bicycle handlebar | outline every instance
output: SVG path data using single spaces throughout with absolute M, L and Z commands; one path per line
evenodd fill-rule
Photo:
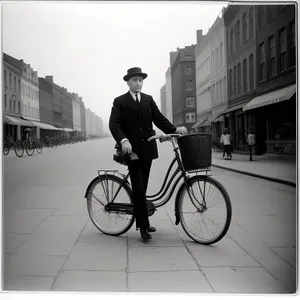
M 166 134 L 164 135 L 156 135 L 150 137 L 150 139 L 149 137 L 147 141 L 149 142 L 155 139 L 160 139 L 160 142 L 167 141 L 167 140 L 171 140 L 173 138 L 180 137 L 183 135 L 179 134 Z

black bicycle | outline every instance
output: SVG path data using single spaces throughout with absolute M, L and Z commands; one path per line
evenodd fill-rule
M 171 141 L 175 155 L 175 157 L 171 163 L 159 192 L 153 195 L 147 196 L 148 216 L 153 215 L 158 208 L 166 204 L 171 198 L 177 185 L 182 181 L 175 198 L 175 225 L 181 224 L 187 235 L 195 242 L 208 245 L 218 242 L 224 237 L 228 230 L 231 222 L 232 210 L 230 198 L 227 192 L 220 182 L 211 177 L 208 173 L 211 165 L 211 135 L 209 140 L 205 134 L 196 134 L 184 136 L 177 134 L 171 134 L 167 135 L 156 135 L 147 140 L 160 139 L 161 142 L 166 141 Z M 132 201 L 132 192 L 129 180 L 129 172 L 125 175 L 114 169 L 102 169 L 98 171 L 98 175 L 88 186 L 85 195 L 89 216 L 96 228 L 105 234 L 117 236 L 123 234 L 129 230 L 134 222 L 134 211 Z M 196 140 L 195 149 L 191 149 L 189 156 L 194 157 L 198 155 L 199 146 L 204 141 L 208 146 L 200 158 L 200 163 L 195 163 L 195 169 L 191 166 L 189 157 L 187 157 L 187 150 L 183 145 L 188 139 L 192 139 Z M 124 156 L 114 155 L 114 160 L 122 164 L 126 164 L 126 160 Z M 177 166 L 170 178 L 171 170 L 177 161 Z

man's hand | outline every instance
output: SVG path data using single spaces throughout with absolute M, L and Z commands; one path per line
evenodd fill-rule
M 121 147 L 122 145 L 122 149 L 123 153 L 127 154 L 131 154 L 132 150 L 132 147 L 129 141 L 127 140 L 126 140 L 122 143 Z
M 187 134 L 187 130 L 186 127 L 182 126 L 183 127 L 177 127 L 176 132 L 174 133 L 183 134 L 181 135 L 186 135 Z

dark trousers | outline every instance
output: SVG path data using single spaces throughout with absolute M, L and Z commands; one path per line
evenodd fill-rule
M 146 193 L 151 166 L 152 160 L 145 161 L 139 160 L 128 162 L 129 172 L 132 186 L 133 200 L 135 217 L 136 221 L 136 228 L 146 228 L 150 226 L 149 222 L 148 213 L 146 202 Z
M 225 151 L 227 155 L 227 157 L 232 157 L 231 152 L 231 145 L 224 145 Z
M 253 145 L 248 145 L 249 148 L 250 158 L 249 160 L 252 161 L 253 160 L 252 157 Z

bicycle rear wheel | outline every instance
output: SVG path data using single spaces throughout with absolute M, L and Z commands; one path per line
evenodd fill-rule
M 25 148 L 26 152 L 28 155 L 28 156 L 32 156 L 34 152 L 35 148 L 34 143 L 31 141 L 27 141 L 25 144 Z
M 215 243 L 221 240 L 228 231 L 231 220 L 232 210 L 230 198 L 224 187 L 216 180 L 208 176 L 195 176 L 189 179 L 189 189 L 198 201 L 191 201 L 184 183 L 178 193 L 179 198 L 178 206 L 181 224 L 187 235 L 196 242 L 207 245 Z
M 35 147 L 38 153 L 41 153 L 43 148 L 42 141 L 41 143 L 40 139 L 37 139 L 35 142 Z
M 114 199 L 113 203 L 123 203 L 132 204 L 132 195 L 131 190 L 128 184 L 123 182 L 120 178 L 114 175 L 108 174 L 106 175 L 102 175 L 92 181 L 86 194 L 87 196 L 87 207 L 90 218 L 96 228 L 105 234 L 117 236 L 127 232 L 133 224 L 134 220 L 134 216 L 120 212 L 109 211 L 105 210 L 105 205 Z
M 18 157 L 22 157 L 24 153 L 24 148 L 23 144 L 21 140 L 17 140 L 15 143 L 14 148 L 15 153 Z
M 8 154 L 10 151 L 10 146 L 11 146 L 9 142 L 5 141 L 3 145 L 3 153 L 4 155 L 8 155 Z

